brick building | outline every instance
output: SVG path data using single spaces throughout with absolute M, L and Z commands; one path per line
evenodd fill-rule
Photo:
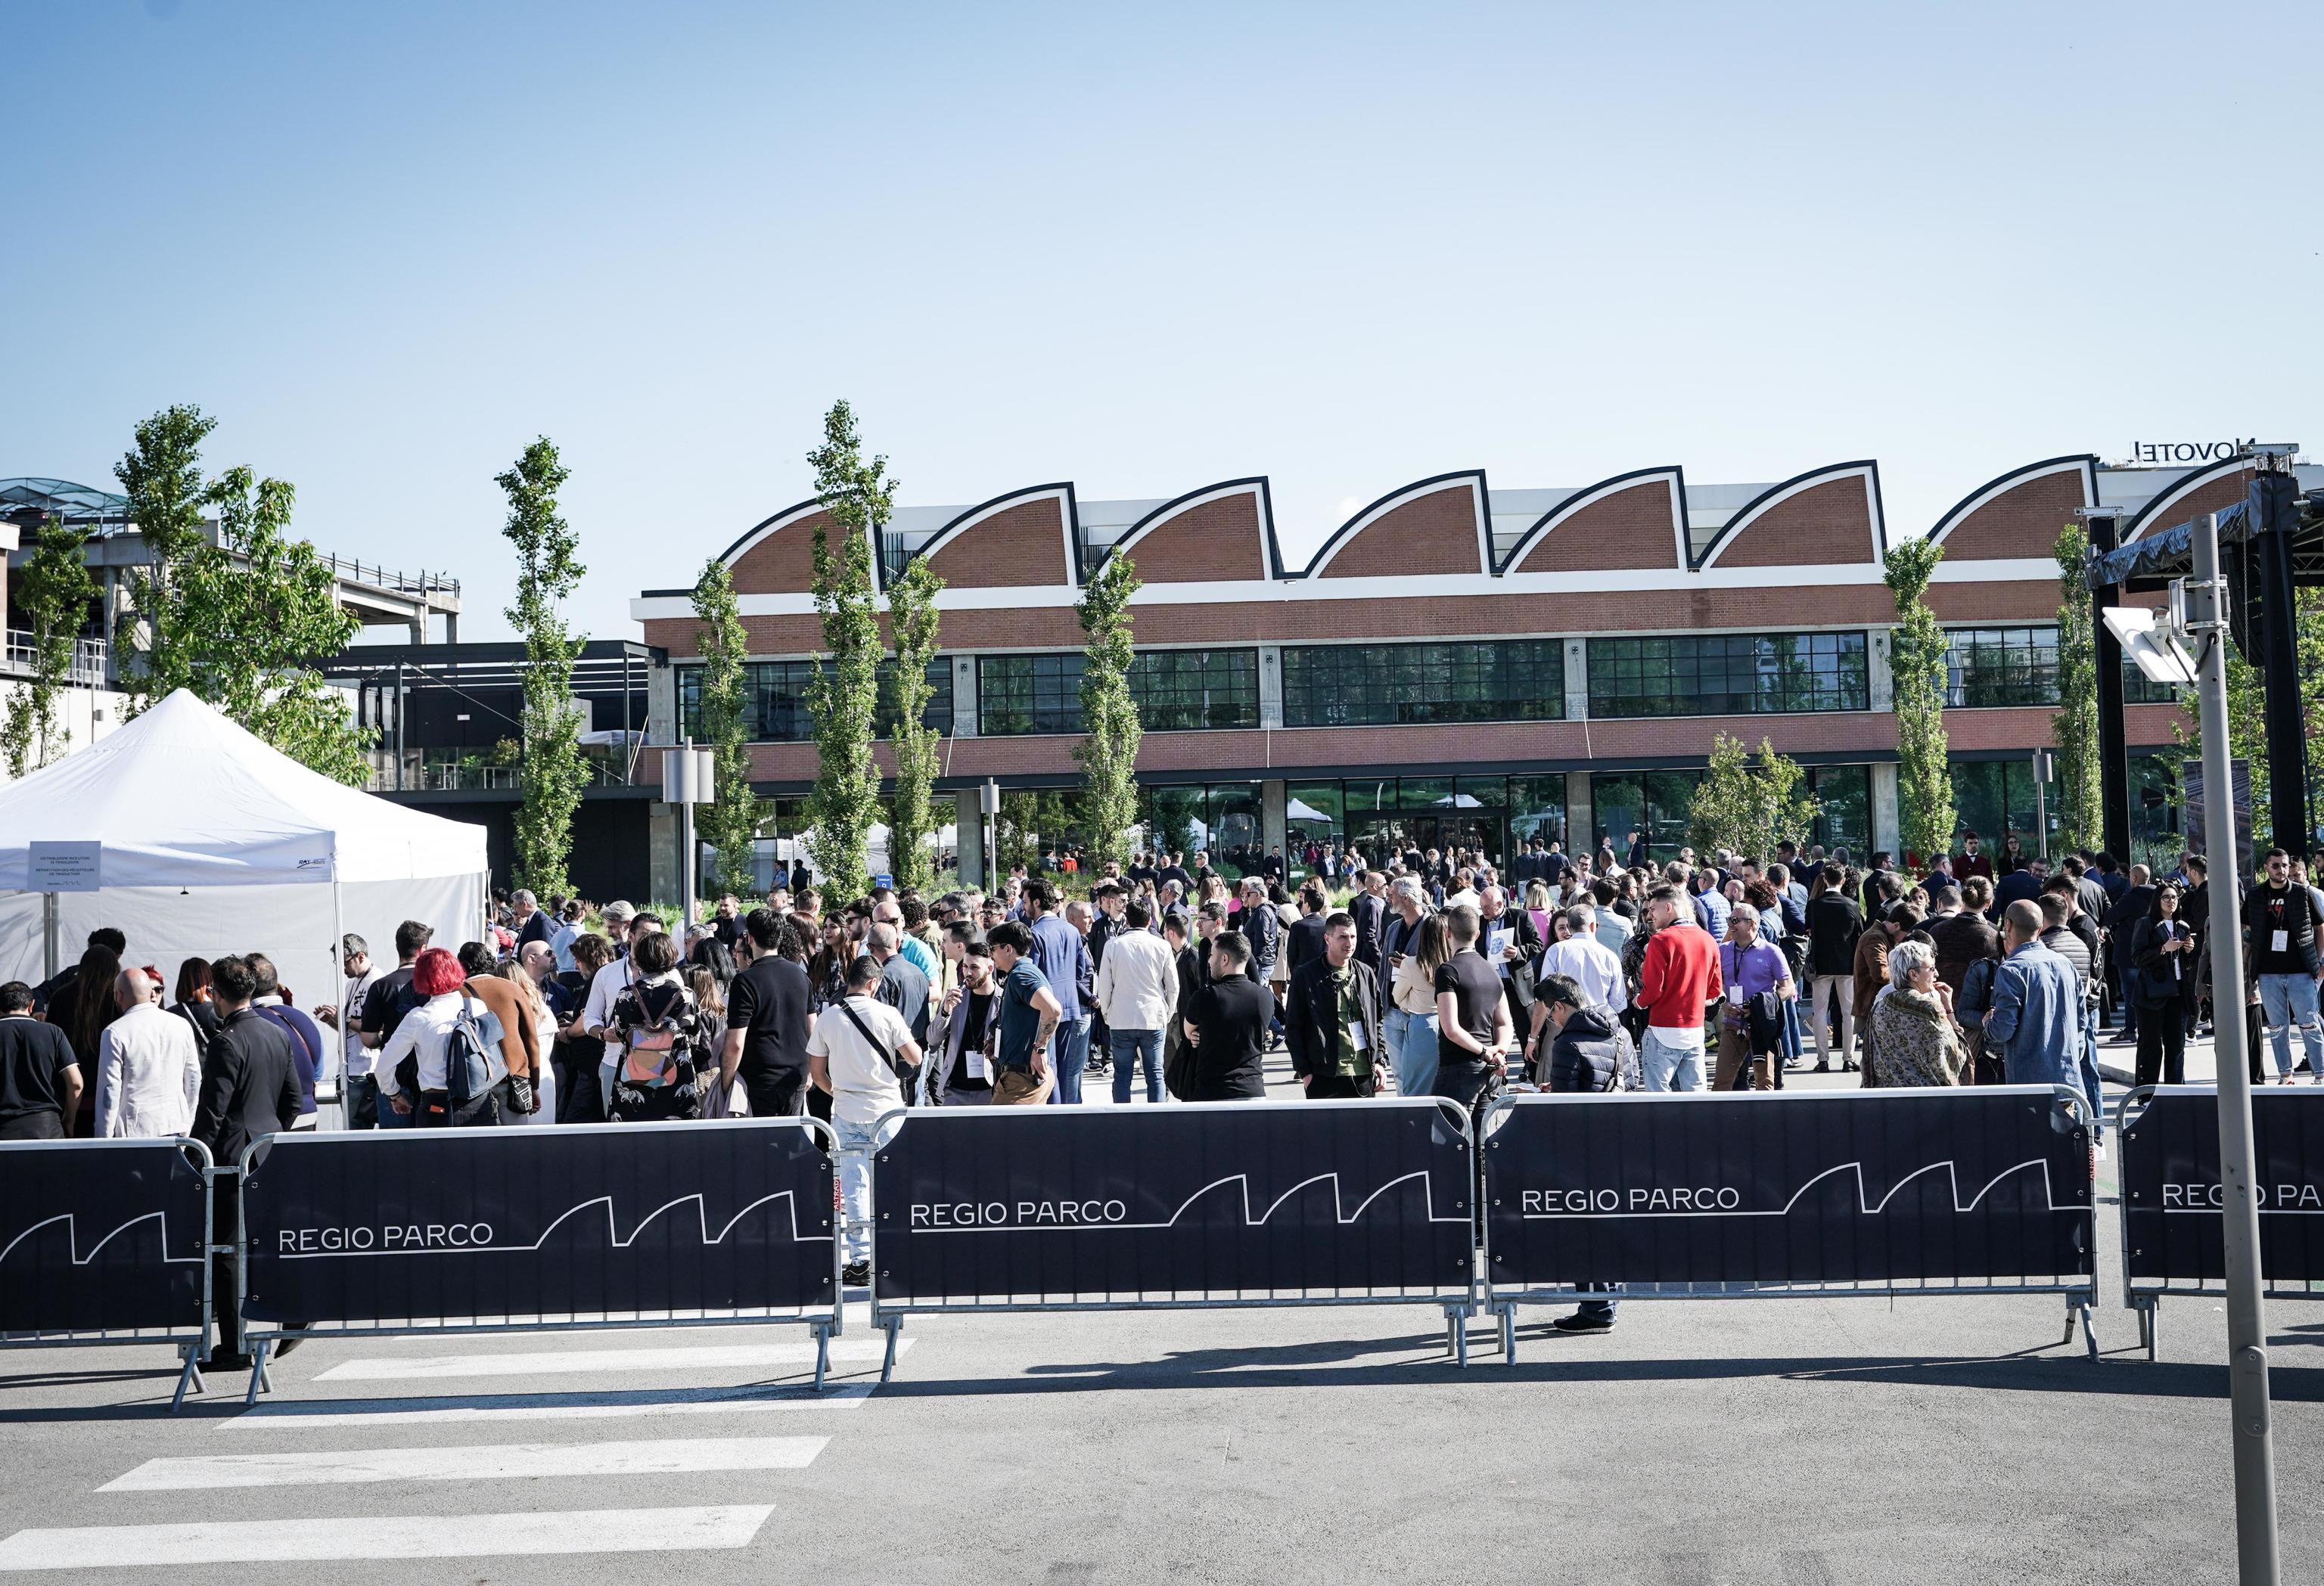
M 1480 844 L 1498 854 L 1536 834 L 1574 842 L 1644 827 L 1659 851 L 1682 841 L 1687 797 L 1717 734 L 1762 739 L 1809 766 L 1825 807 L 1818 838 L 1854 848 L 1896 847 L 1895 742 L 1887 658 L 1894 609 L 1879 566 L 1890 539 L 1876 463 L 1852 460 L 1767 484 L 1697 485 L 1676 466 L 1641 469 L 1578 487 L 1500 490 L 1479 469 L 1428 477 L 1385 495 L 1341 525 L 1303 567 L 1284 563 L 1265 477 L 1226 480 L 1166 501 L 1082 501 L 1070 482 L 1036 485 L 968 508 L 902 508 L 873 554 L 883 581 L 918 555 L 947 580 L 930 719 L 943 733 L 940 788 L 958 798 L 964 867 L 975 863 L 976 786 L 1068 787 L 1077 779 L 1078 585 L 1111 553 L 1132 556 L 1144 586 L 1133 605 L 1144 736 L 1139 770 L 1165 823 L 1194 825 L 1220 851 L 1333 838 Z M 1991 839 L 2011 830 L 2036 846 L 2032 751 L 2048 742 L 2056 698 L 2057 533 L 2080 512 L 2112 512 L 2122 540 L 2240 499 L 2250 472 L 2235 459 L 2191 468 L 2114 466 L 2071 455 L 2033 463 L 1977 485 L 1927 530 L 1947 547 L 1930 600 L 1955 639 L 1949 727 L 1964 820 Z M 816 767 L 803 695 L 821 632 L 809 592 L 815 501 L 769 516 L 726 549 L 750 637 L 755 781 L 787 832 Z M 2142 843 L 2167 846 L 2175 823 L 2174 705 L 2134 673 L 2128 684 L 2133 798 Z M 654 703 L 653 742 L 692 729 L 698 649 L 687 590 L 648 590 L 632 603 L 648 644 L 671 656 Z

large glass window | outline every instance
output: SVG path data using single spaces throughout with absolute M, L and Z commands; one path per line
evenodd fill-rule
M 1618 860 L 1628 862 L 1633 834 L 1645 838 L 1649 860 L 1656 864 L 1674 858 L 1686 841 L 1692 794 L 1703 773 L 1691 770 L 1600 774 L 1592 778 L 1593 821 L 1599 837 L 1611 842 Z
M 1819 816 L 1812 825 L 1811 843 L 1822 845 L 1828 853 L 1846 847 L 1853 862 L 1861 864 L 1868 859 L 1871 840 L 1869 767 L 1863 766 L 1829 766 L 1812 769 L 1810 784 L 1820 803 Z
M 1145 731 L 1171 731 L 1256 727 L 1258 715 L 1257 650 L 1158 650 L 1136 652 L 1130 677 L 1130 690 Z M 985 735 L 1074 733 L 1083 730 L 1080 692 L 1084 663 L 1082 651 L 1062 653 L 984 657 L 979 660 L 979 731 Z
M 2129 755 L 2128 772 L 2132 850 L 2127 862 L 2145 863 L 2158 875 L 2176 868 L 2183 847 L 2181 808 L 2183 799 L 2181 774 L 2181 756 L 2177 753 Z
M 1566 843 L 1566 788 L 1564 776 L 1554 774 L 1531 777 L 1512 777 L 1508 782 L 1508 856 L 1512 865 L 1518 852 L 1535 841 Z
M 1987 852 L 1999 854 L 2010 834 L 2018 837 L 2024 853 L 2030 856 L 2045 852 L 2037 817 L 2037 802 L 2049 827 L 2047 852 L 2056 853 L 2060 827 L 2055 784 L 2043 784 L 2038 802 L 2031 757 L 1997 760 L 1951 759 L 1950 766 L 1958 815 L 1955 848 L 1962 833 L 1977 831 Z M 1915 855 L 1913 863 L 1932 862 L 1933 856 Z
M 1308 844 L 1339 845 L 1346 829 L 1342 785 L 1336 782 L 1293 783 L 1286 786 L 1286 825 L 1290 852 L 1290 869 L 1295 874 L 1306 871 L 1304 852 Z
M 814 736 L 807 694 L 817 666 L 814 661 L 794 660 L 744 663 L 745 726 L 751 741 L 766 742 L 807 742 Z M 953 732 L 953 684 L 950 660 L 940 658 L 928 664 L 929 698 L 921 720 L 929 727 L 947 736 Z M 690 664 L 678 669 L 678 690 L 683 733 L 700 740 L 706 736 L 701 710 L 702 666 Z M 894 662 L 890 659 L 881 662 L 875 731 L 882 737 L 891 735 L 894 724 Z
M 1591 715 L 1600 717 L 1711 715 L 1869 709 L 1869 696 L 1865 633 L 1845 632 L 1780 635 L 1683 635 L 1590 640 L 1587 660 Z
M 1555 720 L 1565 714 L 1563 642 L 1545 639 L 1444 643 L 1289 647 L 1282 651 L 1285 720 L 1292 727 L 1450 722 Z
M 1958 708 L 2056 705 L 2059 699 L 2058 632 L 2054 626 L 1957 628 L 1948 631 L 1948 706 Z

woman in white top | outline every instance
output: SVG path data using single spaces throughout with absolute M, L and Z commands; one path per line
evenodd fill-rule
M 497 1016 L 473 996 L 463 995 L 466 977 L 454 954 L 443 948 L 431 947 L 422 952 L 413 964 L 412 989 L 428 1000 L 403 1018 L 380 1055 L 376 1071 L 396 1090 L 390 1103 L 399 1114 L 419 1113 L 414 1121 L 419 1127 L 484 1126 L 503 1122 L 497 1085 L 454 1114 L 447 1093 L 447 1047 L 450 1036 L 465 1010 L 473 1019 L 485 1051 L 496 1055 L 504 1032 Z

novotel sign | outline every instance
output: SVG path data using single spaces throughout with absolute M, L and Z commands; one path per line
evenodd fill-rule
M 2263 449 L 2257 440 L 2218 440 L 2200 442 L 2133 442 L 2128 461 L 2133 466 L 2166 466 L 2177 464 L 2199 464 L 2227 461 L 2246 451 Z

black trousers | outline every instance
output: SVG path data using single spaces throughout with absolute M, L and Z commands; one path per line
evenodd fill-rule
M 1377 1079 L 1375 1074 L 1369 1074 L 1359 1076 L 1319 1075 L 1308 1082 L 1305 1091 L 1306 1100 L 1369 1098 L 1376 1093 Z
M 2135 1082 L 2139 1086 L 2183 1083 L 2186 1028 L 2184 1007 L 2178 1001 L 2137 1008 Z
M 742 1075 L 752 1117 L 780 1117 L 796 1115 L 802 1111 L 802 1096 L 807 1088 L 807 1077 L 805 1069 L 766 1071 Z

